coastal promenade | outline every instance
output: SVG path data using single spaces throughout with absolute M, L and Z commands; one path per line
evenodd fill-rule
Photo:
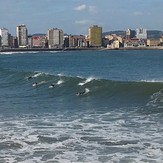
M 120 47 L 119 49 L 107 48 L 101 47 L 85 48 L 78 48 L 80 47 L 74 48 L 6 48 L 0 49 L 0 52 L 23 52 L 38 51 L 81 51 L 96 50 L 163 50 L 163 46 L 158 46 L 154 47 Z

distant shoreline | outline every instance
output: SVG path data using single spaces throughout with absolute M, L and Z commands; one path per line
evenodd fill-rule
M 3 48 L 5 49 L 0 49 L 0 52 L 23 52 L 38 51 L 73 51 L 88 50 L 99 50 L 97 49 L 101 50 L 103 48 Z
M 38 51 L 36 52 L 41 51 L 39 52 L 44 51 L 81 51 L 100 50 L 98 51 L 103 50 L 163 50 L 163 47 L 130 47 L 124 48 L 126 47 L 122 47 L 118 49 L 106 48 L 8 48 L 0 49 L 0 52 L 27 52 Z

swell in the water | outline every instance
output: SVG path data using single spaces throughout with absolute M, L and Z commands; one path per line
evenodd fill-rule
M 147 81 L 115 81 L 103 79 L 98 79 L 94 77 L 90 77 L 86 78 L 78 77 L 67 76 L 60 74 L 56 75 L 40 72 L 16 72 L 0 69 L 1 79 L 0 78 L 1 85 L 0 87 L 13 87 L 23 87 L 32 89 L 32 84 L 37 83 L 36 87 L 40 90 L 40 94 L 48 95 L 49 91 L 46 89 L 55 89 L 56 94 L 64 96 L 75 96 L 76 93 L 86 90 L 82 95 L 85 97 L 91 97 L 95 99 L 93 100 L 98 100 L 113 101 L 117 103 L 119 99 L 122 102 L 141 102 L 145 101 L 146 105 L 148 106 L 156 107 L 156 106 L 161 108 L 163 101 L 163 82 Z

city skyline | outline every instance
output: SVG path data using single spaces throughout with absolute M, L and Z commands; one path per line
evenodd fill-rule
M 116 2 L 113 0 L 71 0 L 34 0 L 36 1 L 30 0 L 26 1 L 18 0 L 6 0 L 1 2 L 0 9 L 0 28 L 4 27 L 8 29 L 12 35 L 16 35 L 16 26 L 20 24 L 26 24 L 30 34 L 39 33 L 47 33 L 47 30 L 50 28 L 56 27 L 64 30 L 64 33 L 73 34 L 88 34 L 88 28 L 93 25 L 97 24 L 103 28 L 103 32 L 107 31 L 123 29 L 124 30 L 129 29 L 127 28 L 135 29 L 140 27 L 148 29 L 152 29 L 163 30 L 163 21 L 160 21 L 163 16 L 162 10 L 163 4 L 163 0 L 144 0 L 143 2 L 140 0 L 124 0 L 126 1 L 117 0 Z

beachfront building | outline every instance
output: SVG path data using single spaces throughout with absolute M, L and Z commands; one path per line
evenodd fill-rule
M 89 39 L 89 46 L 92 47 L 101 47 L 102 45 L 102 27 L 96 26 L 98 25 L 94 25 L 90 27 L 89 30 L 89 37 L 88 35 Z
M 124 45 L 125 48 L 134 48 L 139 47 L 137 48 L 142 48 L 146 47 L 146 44 L 144 40 L 142 39 L 133 39 L 129 40 L 125 40 Z
M 46 44 L 46 35 L 33 35 L 32 38 L 32 47 L 37 48 L 44 48 Z
M 112 34 L 110 35 L 106 35 L 105 37 L 105 41 L 107 48 L 117 49 L 122 46 L 123 42 L 123 37 L 119 35 L 118 37 L 116 34 Z
M 7 29 L 5 28 L 4 28 L 0 29 L 1 45 L 3 47 L 9 47 L 9 33 Z
M 127 29 L 126 34 L 126 39 L 129 40 L 135 37 L 136 33 L 135 30 Z
M 137 30 L 136 28 L 136 38 L 139 39 L 147 39 L 147 30 L 142 28 L 138 28 Z
M 87 45 L 86 41 L 85 36 L 81 35 L 70 35 L 69 38 L 69 47 L 86 47 Z
M 13 48 L 14 48 L 14 41 L 13 43 L 14 38 L 9 32 L 8 37 L 8 47 Z
M 17 38 L 18 37 L 14 36 L 12 42 L 13 40 L 13 48 L 18 48 L 18 43 Z
M 107 47 L 109 49 L 119 49 L 120 45 L 120 44 L 119 40 L 116 40 L 111 43 L 113 44 L 108 44 Z
M 69 47 L 69 36 L 68 35 L 64 35 L 64 46 L 65 48 Z
M 32 48 L 32 35 L 28 35 L 28 48 Z
M 18 42 L 18 46 L 21 48 L 23 48 L 27 47 L 28 43 L 28 31 L 26 27 L 26 25 L 22 24 L 20 26 L 19 24 L 16 28 L 16 33 Z
M 112 41 L 113 39 L 113 41 L 117 39 L 117 35 L 115 34 L 109 34 L 111 35 L 106 35 L 105 38 L 110 41 Z
M 49 48 L 62 48 L 64 44 L 64 34 L 62 29 L 54 28 L 48 30 L 47 38 L 48 40 L 48 44 Z
M 147 46 L 152 47 L 159 46 L 160 44 L 160 39 L 156 39 L 152 38 L 154 39 L 147 39 Z

